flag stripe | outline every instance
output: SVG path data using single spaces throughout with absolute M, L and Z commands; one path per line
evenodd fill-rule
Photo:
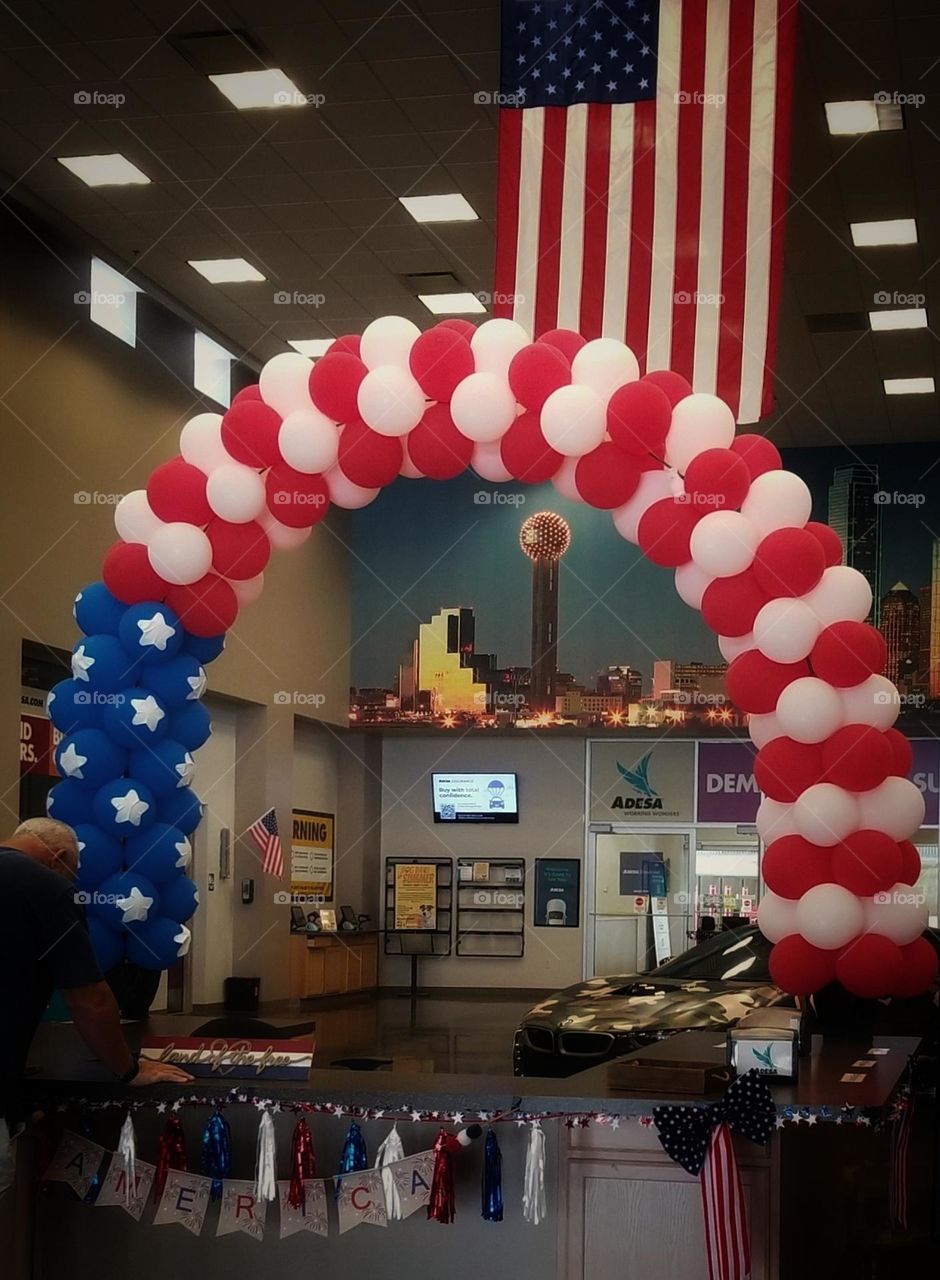
M 777 333 L 783 270 L 784 238 L 792 139 L 792 114 L 793 76 L 787 72 L 794 65 L 798 0 L 782 0 L 782 9 L 778 17 L 777 34 L 776 118 L 775 124 L 771 248 L 768 306 L 769 323 L 767 336 L 761 412 L 763 417 L 773 411 L 773 373 L 776 365 Z
M 671 332 L 673 305 L 676 223 L 676 203 L 678 103 L 682 12 L 687 0 L 674 0 L 661 8 L 656 125 L 654 206 L 647 367 L 650 371 L 671 367 Z
M 705 99 L 702 138 L 702 183 L 698 259 L 696 322 L 691 380 L 697 390 L 714 394 L 717 386 L 717 356 L 721 303 L 721 268 L 722 222 L 725 199 L 724 172 L 725 123 L 722 108 L 728 100 L 728 52 L 729 0 L 711 0 L 709 38 L 705 53 L 704 82 Z
M 535 301 L 537 282 L 539 220 L 538 216 L 542 161 L 544 120 L 544 108 L 535 108 L 522 113 L 524 117 L 519 180 L 519 210 L 516 267 L 516 303 L 513 315 L 529 332 L 534 334 Z
M 544 127 L 539 211 L 538 258 L 536 283 L 535 318 L 532 333 L 536 335 L 555 325 L 559 292 L 562 214 L 562 201 L 565 182 L 566 144 L 566 110 L 559 107 L 545 107 L 544 111 Z
M 737 1166 L 732 1137 L 727 1124 L 721 1123 L 711 1132 L 705 1163 L 700 1176 L 707 1263 L 709 1280 L 749 1280 L 751 1265 L 744 1192 Z
M 567 110 L 566 162 L 563 182 L 561 244 L 557 320 L 558 326 L 578 330 L 580 322 L 581 283 L 583 266 L 583 225 L 588 107 L 585 103 L 577 103 Z
M 700 216 L 702 195 L 702 154 L 706 25 L 704 21 L 686 21 L 681 27 L 677 149 L 675 257 L 672 307 L 671 368 L 691 380 L 696 322 Z M 686 5 L 704 5 L 704 0 L 684 0 Z
M 611 107 L 612 122 L 611 126 L 608 203 L 606 235 L 607 257 L 602 328 L 601 335 L 626 341 L 626 322 L 630 267 L 632 176 L 633 167 L 634 117 L 636 109 L 633 104 L 617 104 Z
M 524 111 L 503 110 L 499 113 L 498 140 L 497 219 L 495 257 L 495 280 L 498 291 L 493 306 L 494 315 L 508 317 L 512 315 L 513 307 L 511 300 L 516 288 L 516 249 L 518 233 L 522 133 L 525 119 Z
M 607 202 L 609 186 L 611 114 L 612 109 L 609 105 L 590 103 L 588 109 L 587 144 L 583 238 L 583 276 L 580 321 L 581 332 L 599 336 L 602 324 L 606 264 Z
M 651 281 L 655 162 L 656 104 L 646 100 L 635 105 L 633 152 L 634 161 L 632 195 L 633 224 L 630 246 L 629 291 L 627 299 L 627 344 L 636 352 L 643 374 L 648 370 L 647 347 L 649 328 L 649 302 Z

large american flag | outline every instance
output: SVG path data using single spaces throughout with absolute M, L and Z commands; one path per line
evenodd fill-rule
M 557 325 L 626 341 L 639 357 L 642 371 L 671 368 L 691 379 L 695 390 L 716 393 L 732 405 L 739 423 L 755 422 L 770 411 L 787 187 L 796 0 L 503 0 L 497 228 L 494 315 L 512 316 L 536 335 Z
M 258 847 L 262 857 L 262 870 L 266 874 L 282 877 L 284 870 L 282 848 L 275 808 L 272 807 L 259 817 L 248 829 L 247 833 Z

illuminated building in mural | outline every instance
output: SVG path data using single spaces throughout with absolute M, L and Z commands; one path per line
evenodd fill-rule
M 554 711 L 557 662 L 559 562 L 571 544 L 571 530 L 567 522 L 557 513 L 542 511 L 527 518 L 520 529 L 520 548 L 533 562 L 531 653 L 529 704 L 534 711 Z
M 882 599 L 880 629 L 885 640 L 887 649 L 885 675 L 903 692 L 910 692 L 916 681 L 919 655 L 920 627 L 920 603 L 918 599 L 905 583 L 898 581 Z
M 457 713 L 479 716 L 487 707 L 487 685 L 476 680 L 474 667 L 475 621 L 473 609 L 453 607 L 443 609 L 428 621 L 419 625 L 418 636 L 414 643 L 410 674 L 414 710 L 427 712 L 434 716 Z M 403 687 L 403 700 L 408 696 Z

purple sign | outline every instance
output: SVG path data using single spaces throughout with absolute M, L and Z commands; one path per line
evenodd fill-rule
M 926 813 L 924 821 L 925 826 L 937 826 L 940 813 L 940 794 L 940 739 L 914 739 L 910 742 L 913 749 L 913 764 L 910 776 L 924 795 L 926 806 Z
M 701 823 L 754 823 L 760 799 L 757 783 L 753 776 L 754 746 L 748 741 L 722 741 L 718 742 L 699 742 L 698 747 L 697 788 L 697 821 Z

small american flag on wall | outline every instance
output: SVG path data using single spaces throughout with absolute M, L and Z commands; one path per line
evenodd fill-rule
M 271 807 L 250 826 L 247 833 L 257 846 L 261 854 L 263 873 L 282 878 L 284 871 L 282 848 L 275 808 Z

